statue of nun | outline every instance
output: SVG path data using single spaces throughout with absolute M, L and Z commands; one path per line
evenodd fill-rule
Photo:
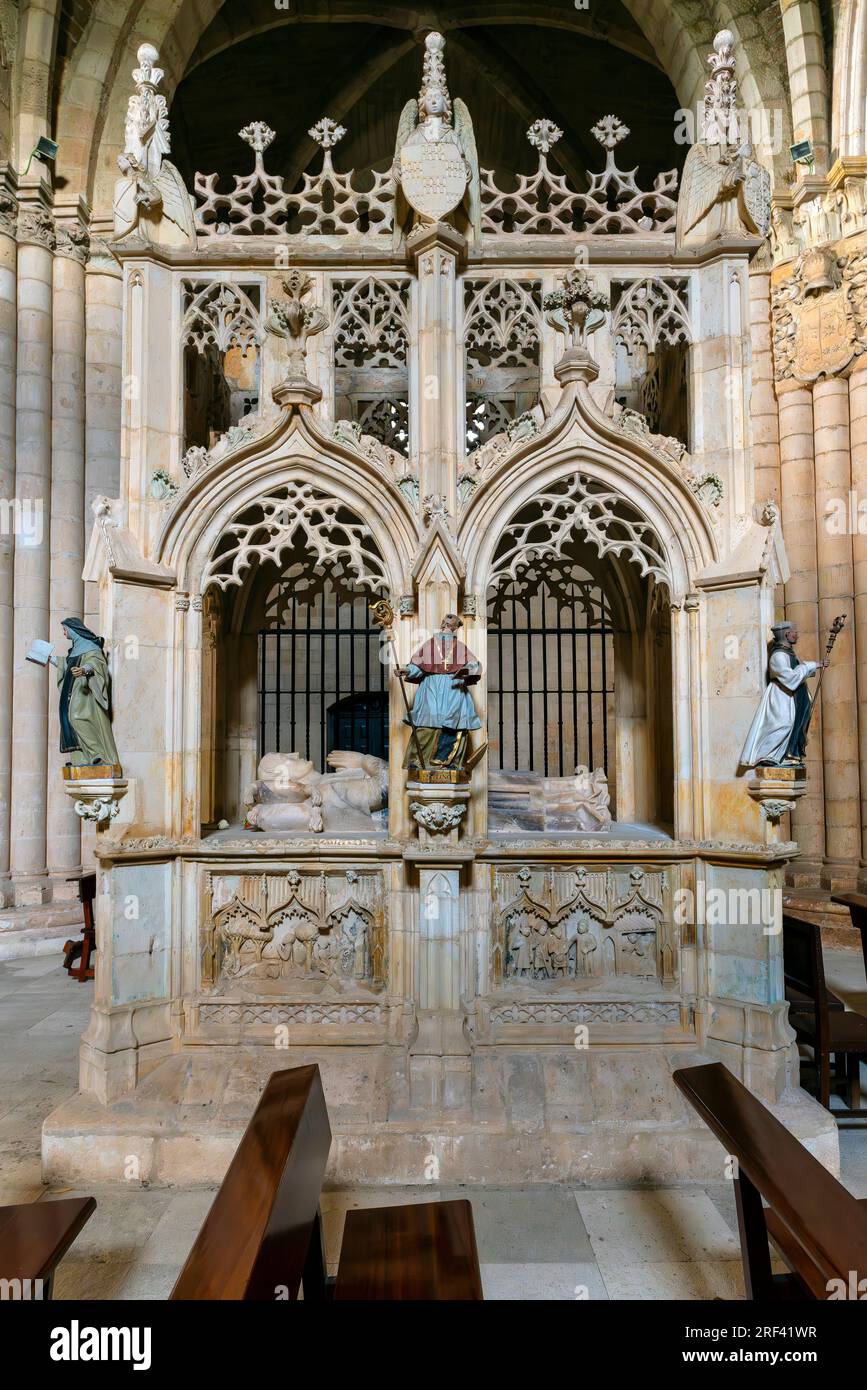
M 58 683 L 60 687 L 60 750 L 71 755 L 69 766 L 120 765 L 111 724 L 110 678 L 104 651 L 104 639 L 92 632 L 79 618 L 66 618 L 62 623 L 64 634 L 71 644 L 65 661 L 58 669 Z

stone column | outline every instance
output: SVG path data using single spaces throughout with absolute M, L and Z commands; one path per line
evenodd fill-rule
M 456 277 L 466 257 L 466 239 L 448 224 L 434 224 L 408 239 L 408 256 L 415 266 L 418 279 L 419 460 L 421 497 L 443 498 L 447 518 L 455 519 L 457 471 L 460 443 L 458 436 L 458 413 L 456 293 Z
M 55 239 L 54 225 L 47 205 L 48 191 L 45 185 L 32 185 L 22 192 L 18 223 L 16 441 L 15 499 L 17 516 L 14 568 L 14 697 L 12 727 L 11 869 L 16 904 L 33 905 L 47 901 L 50 892 L 46 869 L 47 724 L 49 684 L 53 673 L 24 659 L 34 639 L 47 636 L 49 610 L 52 371 L 52 264 Z
M 97 495 L 118 496 L 120 489 L 121 417 L 123 389 L 122 344 L 123 284 L 121 267 L 100 237 L 92 241 L 86 269 L 86 355 L 85 378 L 86 388 L 85 545 L 90 534 L 92 520 L 91 505 Z M 98 599 L 94 585 L 85 585 L 85 621 L 99 629 Z
M 65 616 L 83 616 L 85 429 L 84 387 L 85 367 L 85 267 L 88 239 L 83 223 L 78 216 L 58 224 L 54 268 L 51 535 L 50 603 L 49 637 L 61 655 L 66 653 L 61 624 Z M 67 757 L 59 751 L 56 693 L 53 687 L 49 697 L 47 859 L 54 898 L 75 896 L 76 886 L 68 881 L 81 872 L 81 822 L 63 788 L 61 768 Z
M 860 858 L 862 869 L 867 867 L 867 519 L 862 533 L 860 515 L 856 508 L 863 506 L 867 514 L 867 360 L 861 357 L 849 380 L 851 484 L 859 523 L 853 534 L 853 573 L 855 649 L 857 654 L 856 681 L 858 700 L 858 728 L 861 818 L 861 845 Z
M 782 510 L 783 531 L 791 574 L 785 589 L 785 609 L 787 618 L 796 623 L 801 635 L 801 655 L 807 657 L 819 656 L 815 464 L 812 391 L 799 383 L 778 383 Z M 821 731 L 821 710 L 818 710 L 807 747 L 807 791 L 792 815 L 792 834 L 803 850 L 794 871 L 796 881 L 815 882 L 820 873 L 824 854 L 824 792 Z
M 780 500 L 780 443 L 777 399 L 774 392 L 774 371 L 771 344 L 770 273 L 763 270 L 751 270 L 749 276 L 750 318 L 750 333 L 752 348 L 752 387 L 748 411 L 751 428 L 752 449 L 754 464 L 754 495 L 757 502 Z
M 858 754 L 857 703 L 854 639 L 850 620 L 836 644 L 831 664 L 824 676 L 820 706 L 825 808 L 825 856 L 821 885 L 834 891 L 846 891 L 856 888 L 860 855 L 860 784 Z M 848 511 L 850 481 L 849 426 L 849 388 L 847 380 L 838 376 L 819 379 L 813 389 L 816 491 L 816 523 L 819 625 L 817 657 L 823 657 L 828 632 L 834 617 L 843 612 L 851 617 L 853 586 L 853 550 L 849 527 L 834 521 L 833 502 Z
M 17 332 L 17 300 L 16 277 L 17 256 L 16 233 L 18 206 L 11 192 L 0 189 L 0 500 L 6 506 L 0 531 L 0 905 L 7 906 L 12 899 L 10 868 L 10 824 L 12 703 L 13 687 L 13 601 L 14 535 L 10 512 L 14 491 Z

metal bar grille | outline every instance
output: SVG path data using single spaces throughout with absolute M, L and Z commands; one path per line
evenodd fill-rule
M 488 699 L 490 755 L 494 766 L 555 776 L 570 776 L 581 763 L 613 773 L 614 751 L 608 739 L 614 716 L 614 633 L 602 589 L 577 578 L 558 585 L 555 593 L 545 580 L 535 585 L 509 584 L 489 605 L 488 642 Z
M 306 587 L 301 593 L 294 583 L 289 594 L 278 591 L 273 625 L 258 631 L 259 758 L 267 753 L 296 751 L 313 761 L 319 771 L 327 770 L 326 755 L 337 747 L 387 757 L 388 741 L 388 700 L 387 669 L 380 659 L 380 632 L 370 624 L 368 593 L 342 582 L 336 586 L 326 574 L 318 585 Z

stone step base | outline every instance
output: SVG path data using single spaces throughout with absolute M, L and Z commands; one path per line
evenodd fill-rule
M 0 961 L 49 955 L 55 953 L 62 957 L 62 946 L 67 938 L 79 936 L 83 926 L 82 905 L 77 901 L 70 904 L 48 904 L 43 906 L 0 910 Z
M 821 927 L 823 946 L 828 949 L 843 949 L 861 951 L 861 935 L 851 924 L 851 917 L 847 908 L 831 902 L 829 892 L 813 886 L 785 888 L 783 896 L 783 906 Z
M 723 1158 L 719 1143 L 685 1103 L 670 1078 L 672 1068 L 712 1060 L 695 1049 L 643 1051 L 600 1049 L 596 1058 L 576 1059 L 575 1049 L 547 1048 L 542 1056 L 507 1047 L 484 1059 L 485 1086 L 475 1085 L 473 1106 L 464 1111 L 432 1106 L 414 1113 L 395 1104 L 401 1069 L 390 1049 L 297 1049 L 275 1057 L 238 1049 L 230 1059 L 204 1047 L 166 1058 L 141 1082 L 136 1093 L 105 1107 L 91 1096 L 78 1095 L 54 1111 L 43 1124 L 43 1180 L 52 1184 L 103 1184 L 196 1185 L 222 1181 L 266 1078 L 274 1068 L 320 1062 L 333 1137 L 326 1183 L 335 1186 L 442 1184 L 494 1185 L 711 1182 L 721 1180 Z M 832 1172 L 839 1169 L 838 1133 L 833 1118 L 803 1091 L 793 1087 L 773 1111 Z

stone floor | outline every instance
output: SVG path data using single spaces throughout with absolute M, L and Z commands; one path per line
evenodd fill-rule
M 743 1294 L 731 1187 L 720 1186 L 643 1189 L 472 1189 L 472 1199 L 486 1298 L 503 1300 L 737 1298 Z M 46 1189 L 41 1183 L 40 1132 L 42 1118 L 76 1090 L 78 1038 L 85 1024 L 91 987 L 68 980 L 55 957 L 0 962 L 0 1204 L 75 1195 L 71 1189 Z M 165 1299 L 208 1209 L 215 1189 L 126 1188 L 91 1188 L 99 1207 L 58 1270 L 55 1296 L 60 1299 Z M 346 1207 L 466 1194 L 456 1189 L 427 1188 L 326 1192 L 323 1203 L 329 1263 L 336 1263 Z M 826 952 L 827 982 L 849 1002 L 867 1013 L 867 987 L 860 953 Z M 867 1197 L 867 1129 L 840 1131 L 844 1183 L 855 1195 Z

